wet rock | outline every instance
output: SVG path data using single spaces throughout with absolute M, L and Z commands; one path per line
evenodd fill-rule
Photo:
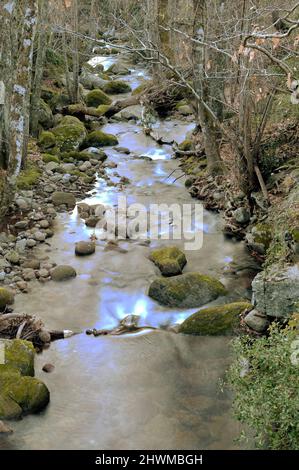
M 107 158 L 107 156 L 105 152 L 96 147 L 88 147 L 85 151 L 86 153 L 91 154 L 92 159 L 94 159 L 101 162 L 105 161 Z
M 5 364 L 3 365 L 0 364 L 0 377 L 3 370 L 9 368 L 21 373 L 23 375 L 30 376 L 34 376 L 34 355 L 35 353 L 34 348 L 31 342 L 19 339 L 12 340 L 0 340 L 0 341 L 4 341 L 5 353 Z
M 124 147 L 115 147 L 115 149 L 113 150 L 115 150 L 119 153 L 123 153 L 128 155 L 130 154 L 130 150 L 128 148 Z
M 184 253 L 176 247 L 170 246 L 171 247 L 166 247 L 152 251 L 150 255 L 150 260 L 154 262 L 164 276 L 174 276 L 182 273 L 182 271 L 187 262 L 186 258 Z
M 195 313 L 186 319 L 180 326 L 178 331 L 185 334 L 204 335 L 223 335 L 231 333 L 239 324 L 240 316 L 243 312 L 252 308 L 252 304 L 245 302 L 235 302 L 233 303 L 205 308 Z
M 37 277 L 40 278 L 45 278 L 49 277 L 49 271 L 46 269 L 43 268 L 41 269 L 37 272 Z
M 270 317 L 285 318 L 290 317 L 293 313 L 298 312 L 299 292 L 299 263 L 283 267 L 275 264 L 270 267 L 267 271 L 263 271 L 255 277 L 252 284 L 253 296 L 253 303 L 258 311 Z
M 73 209 L 74 208 L 76 204 L 76 200 L 75 196 L 71 193 L 56 191 L 58 192 L 54 192 L 52 196 L 52 202 L 53 202 L 55 206 L 64 205 L 65 205 L 69 208 Z
M 112 64 L 107 71 L 109 73 L 116 75 L 127 75 L 131 73 L 129 68 L 121 62 L 117 62 L 113 64 Z
M 226 295 L 227 291 L 221 282 L 211 276 L 205 275 L 195 272 L 191 273 L 186 273 L 178 276 L 167 278 L 158 278 L 151 283 L 149 290 L 149 296 L 163 305 L 174 307 L 190 308 L 199 307 L 213 300 L 222 295 Z
M 86 226 L 91 228 L 95 228 L 100 220 L 101 220 L 101 218 L 96 216 L 91 216 L 87 218 L 85 222 Z
M 83 241 L 79 241 L 81 242 L 77 242 L 75 246 L 75 254 L 78 256 L 85 256 L 93 254 L 95 251 L 95 243 L 91 242 Z
M 12 291 L 2 287 L 0 287 L 0 310 L 2 310 L 8 305 L 12 305 L 14 302 L 14 295 Z
M 267 321 L 267 316 L 254 309 L 244 318 L 244 322 L 247 323 L 245 324 L 255 331 L 262 333 L 264 332 L 269 324 L 268 319 Z
M 0 435 L 8 435 L 13 433 L 13 430 L 9 425 L 2 421 L 0 421 Z
M 51 373 L 54 369 L 55 368 L 53 364 L 48 363 L 44 365 L 42 369 L 43 371 L 47 373 Z
M 59 281 L 63 281 L 76 277 L 77 274 L 75 269 L 73 267 L 66 265 L 62 265 L 55 267 L 51 272 L 52 281 L 53 280 L 59 282 Z

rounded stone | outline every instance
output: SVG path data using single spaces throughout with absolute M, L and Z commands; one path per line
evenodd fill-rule
M 75 254 L 78 256 L 84 256 L 93 254 L 95 251 L 95 245 L 93 242 L 81 241 L 79 242 L 77 242 L 75 246 Z
M 58 282 L 67 280 L 76 277 L 77 274 L 75 269 L 73 267 L 66 265 L 62 265 L 55 267 L 51 272 L 51 279 Z

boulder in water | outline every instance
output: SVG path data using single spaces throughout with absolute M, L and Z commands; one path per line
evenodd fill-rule
M 230 334 L 238 326 L 240 319 L 240 315 L 244 312 L 253 308 L 251 304 L 247 302 L 241 301 L 222 305 L 205 308 L 195 313 L 186 319 L 180 326 L 178 331 L 185 334 L 202 335 L 221 335 Z
M 83 241 L 79 241 L 81 242 L 77 242 L 75 246 L 75 254 L 78 256 L 86 256 L 95 253 L 95 243 L 90 241 L 91 242 Z
M 199 307 L 213 300 L 222 295 L 226 295 L 227 291 L 221 282 L 211 276 L 205 275 L 196 272 L 192 272 L 168 278 L 158 278 L 151 283 L 149 290 L 149 296 L 163 305 L 166 305 L 171 307 L 190 308 Z
M 72 278 L 76 277 L 77 274 L 75 269 L 71 266 L 65 265 L 59 265 L 61 266 L 56 266 L 51 272 L 51 279 L 57 282 L 68 280 Z
M 55 206 L 65 205 L 69 208 L 74 208 L 76 204 L 76 200 L 75 196 L 71 193 L 61 192 L 62 191 L 57 191 L 52 194 L 52 201 Z
M 164 276 L 174 276 L 182 273 L 182 271 L 187 262 L 185 254 L 175 246 L 171 246 L 169 247 L 165 247 L 152 251 L 150 255 L 150 260 L 154 262 Z
M 8 305 L 12 305 L 14 302 L 14 296 L 13 292 L 8 289 L 1 287 L 0 288 L 0 310 L 2 310 Z

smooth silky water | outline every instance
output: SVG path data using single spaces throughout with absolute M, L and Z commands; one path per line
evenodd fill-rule
M 36 284 L 31 292 L 17 296 L 15 310 L 40 316 L 49 328 L 75 330 L 78 334 L 69 339 L 58 341 L 36 357 L 36 374 L 49 386 L 52 402 L 42 414 L 27 417 L 13 425 L 15 432 L 10 438 L 0 440 L 0 448 L 19 449 L 233 449 L 239 446 L 234 442 L 240 431 L 238 423 L 232 418 L 229 392 L 222 393 L 220 383 L 230 362 L 229 337 L 198 337 L 186 336 L 167 331 L 167 326 L 180 323 L 197 309 L 183 311 L 162 307 L 147 296 L 149 284 L 160 272 L 148 259 L 151 248 L 171 243 L 184 249 L 184 241 L 152 241 L 150 247 L 139 241 L 120 241 L 119 246 L 128 252 L 105 250 L 105 242 L 98 240 L 95 254 L 85 258 L 74 257 L 74 245 L 76 241 L 89 239 L 94 230 L 87 228 L 74 209 L 73 213 L 59 215 L 55 222 L 55 233 L 50 246 L 42 246 L 38 255 L 60 264 L 71 264 L 78 272 L 77 278 L 65 283 Z M 112 149 L 105 149 L 109 157 L 107 161 L 117 162 L 117 168 L 107 170 L 112 180 L 118 182 L 115 172 L 130 179 L 130 184 L 122 188 L 107 185 L 105 180 L 99 179 L 85 202 L 115 205 L 120 194 L 128 197 L 128 203 L 139 202 L 147 207 L 152 203 L 182 204 L 195 203 L 184 186 L 184 177 L 174 181 L 181 173 L 176 170 L 180 161 L 172 158 L 172 146 L 159 144 L 143 134 L 142 128 L 134 123 L 119 122 L 106 124 L 102 130 L 118 135 L 119 145 L 130 149 L 130 156 L 119 153 Z M 249 297 L 248 279 L 225 274 L 231 264 L 242 267 L 252 264 L 243 244 L 225 239 L 221 231 L 221 216 L 204 210 L 203 245 L 202 250 L 186 252 L 188 263 L 184 271 L 197 271 L 215 276 L 225 283 L 229 291 L 227 299 L 218 299 L 214 304 L 232 299 Z M 162 328 L 134 335 L 95 337 L 84 334 L 87 328 L 112 328 L 124 316 L 132 313 L 141 316 L 140 324 Z M 194 124 L 172 120 L 160 122 L 158 131 L 169 140 L 182 141 Z M 51 374 L 44 374 L 41 369 L 45 363 L 51 363 L 56 367 Z M 140 69 L 132 73 L 130 81 L 139 83 Z M 141 158 L 148 155 L 152 160 Z

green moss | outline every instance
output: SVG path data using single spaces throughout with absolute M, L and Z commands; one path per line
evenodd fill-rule
M 22 170 L 17 179 L 17 185 L 18 189 L 26 190 L 31 188 L 32 186 L 36 185 L 41 175 L 41 170 L 33 163 L 28 163 L 26 169 Z
M 83 141 L 86 135 L 86 131 L 84 125 L 80 120 L 73 116 L 65 116 L 58 125 L 52 131 L 55 137 L 56 141 L 56 145 L 61 152 L 65 152 L 69 151 L 76 150 Z
M 145 81 L 133 90 L 132 95 L 135 96 L 140 94 L 144 92 L 151 84 L 151 82 L 149 81 Z
M 125 82 L 120 80 L 115 80 L 108 82 L 104 87 L 104 89 L 105 93 L 113 95 L 114 94 L 118 94 L 127 93 L 131 91 L 131 87 Z
M 51 106 L 52 111 L 55 111 L 60 112 L 63 108 L 67 106 L 71 103 L 68 95 L 64 93 L 57 93 L 55 94 L 54 94 L 49 103 L 50 108 Z
M 48 131 L 42 131 L 40 134 L 38 142 L 39 147 L 44 151 L 46 151 L 50 149 L 53 149 L 56 145 L 56 140 L 55 136 L 52 132 Z
M 90 153 L 82 151 L 83 152 L 77 151 L 73 151 L 69 152 L 65 152 L 61 154 L 60 155 L 61 160 L 65 161 L 63 162 L 80 161 L 88 161 L 92 156 Z
M 31 342 L 18 339 L 14 340 L 5 340 L 5 366 L 20 372 L 21 375 L 34 376 L 34 348 Z M 0 372 L 0 374 L 3 366 L 0 364 Z
M 167 305 L 173 307 L 191 308 L 198 307 L 216 299 L 218 296 L 228 294 L 222 283 L 216 279 L 209 276 L 194 272 L 192 273 L 186 273 L 181 275 L 168 278 L 158 278 L 151 283 L 149 291 L 149 296 L 156 300 L 163 305 Z
M 112 101 L 103 91 L 99 89 L 96 89 L 91 91 L 87 94 L 85 99 L 86 101 L 87 106 L 93 107 L 97 108 L 100 105 L 109 105 L 113 102 Z
M 188 151 L 192 150 L 194 146 L 192 140 L 188 139 L 185 139 L 184 141 L 179 144 L 178 148 L 182 151 Z
M 195 313 L 186 319 L 180 326 L 179 331 L 180 333 L 197 335 L 222 335 L 231 333 L 238 325 L 240 320 L 240 316 L 246 309 L 250 310 L 253 308 L 251 304 L 247 302 L 236 302 L 228 304 L 203 309 Z
M 45 163 L 53 162 L 58 163 L 60 163 L 59 157 L 57 156 L 45 153 L 46 154 L 42 154 L 42 158 Z
M 152 251 L 150 255 L 150 260 L 154 262 L 164 276 L 171 276 L 176 275 L 181 273 L 187 261 L 184 253 L 176 247 L 165 247 Z
M 99 131 L 94 131 L 88 134 L 81 147 L 82 149 L 90 147 L 98 147 L 96 148 L 107 146 L 113 146 L 118 144 L 118 140 L 115 136 L 111 134 L 107 134 L 103 132 L 98 130 Z
M 14 302 L 14 294 L 9 290 L 5 288 L 1 287 L 0 288 L 0 310 L 4 309 L 6 306 L 7 305 L 12 305 Z
M 99 116 L 105 115 L 104 114 L 110 109 L 110 105 L 101 105 L 97 107 L 97 112 L 98 110 Z
M 260 243 L 264 245 L 266 249 L 269 247 L 270 243 L 271 243 L 273 230 L 272 229 L 268 224 L 264 223 L 258 223 L 253 227 L 252 231 L 253 237 L 254 235 L 254 240 L 256 243 Z

